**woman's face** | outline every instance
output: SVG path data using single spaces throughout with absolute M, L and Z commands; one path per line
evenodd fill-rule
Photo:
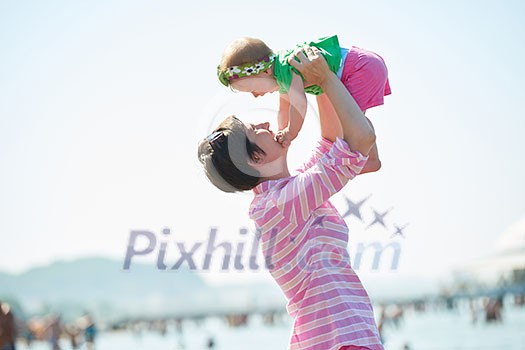
M 246 124 L 246 134 L 248 139 L 262 149 L 265 153 L 265 157 L 264 162 L 269 163 L 274 161 L 286 155 L 287 151 L 287 147 L 283 147 L 280 143 L 275 140 L 275 133 L 269 129 L 269 122 L 263 122 L 265 123 L 253 124 L 250 123 Z

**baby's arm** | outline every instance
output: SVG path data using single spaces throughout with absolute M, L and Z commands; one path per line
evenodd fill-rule
M 292 72 L 292 79 L 289 91 L 287 95 L 283 95 L 282 98 L 288 98 L 288 102 L 289 106 L 288 111 L 288 124 L 284 129 L 280 130 L 276 136 L 277 141 L 281 143 L 284 146 L 288 146 L 291 141 L 296 138 L 302 126 L 306 114 L 307 104 L 306 95 L 304 91 L 303 82 L 300 76 Z
M 290 105 L 289 101 L 288 94 L 280 94 L 279 97 L 279 101 L 278 122 L 278 130 L 281 130 L 288 126 L 289 120 L 289 111 Z

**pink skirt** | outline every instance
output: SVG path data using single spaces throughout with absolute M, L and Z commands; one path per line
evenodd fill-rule
M 388 77 L 388 71 L 384 60 L 376 53 L 353 46 L 349 51 L 346 57 L 342 73 L 341 80 L 354 99 L 363 112 L 367 109 L 384 104 L 384 96 L 391 94 Z

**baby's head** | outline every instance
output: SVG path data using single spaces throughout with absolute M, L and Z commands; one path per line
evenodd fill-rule
M 272 68 L 275 56 L 272 50 L 261 40 L 254 38 L 245 37 L 236 40 L 229 44 L 224 52 L 219 66 L 217 72 L 219 80 L 224 86 L 230 86 L 237 91 L 248 92 L 252 93 L 256 97 L 261 96 L 268 92 L 273 92 L 278 90 L 278 86 L 273 74 Z

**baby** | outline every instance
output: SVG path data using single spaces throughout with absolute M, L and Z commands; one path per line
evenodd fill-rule
M 306 93 L 317 95 L 323 93 L 322 89 L 318 86 L 305 81 L 300 73 L 288 63 L 288 59 L 298 49 L 305 47 L 315 47 L 323 55 L 332 71 L 337 74 L 364 114 L 369 108 L 384 104 L 384 96 L 391 94 L 388 78 L 387 68 L 382 58 L 375 53 L 353 46 L 349 49 L 341 48 L 337 36 L 332 36 L 299 45 L 294 49 L 275 52 L 259 39 L 245 37 L 236 40 L 229 45 L 224 52 L 217 72 L 220 83 L 237 91 L 252 93 L 256 97 L 276 91 L 280 92 L 278 119 L 278 125 L 279 131 L 276 135 L 276 140 L 284 146 L 288 146 L 292 140 L 296 138 L 302 126 L 307 107 Z M 378 162 L 377 149 L 375 145 L 369 155 L 369 163 Z M 376 171 L 380 166 L 375 169 L 368 169 L 368 171 Z

